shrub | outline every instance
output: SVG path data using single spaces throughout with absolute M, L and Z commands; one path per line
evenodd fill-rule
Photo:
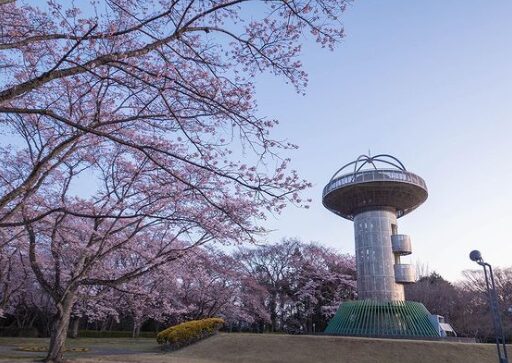
M 208 318 L 206 319 L 190 321 L 173 326 L 172 326 L 160 332 L 157 336 L 157 342 L 160 344 L 166 344 L 167 348 L 174 350 L 188 345 L 215 334 L 224 324 L 224 320 L 219 318 Z
M 27 328 L 7 327 L 0 327 L 0 336 L 3 337 L 37 337 L 39 336 L 38 331 L 36 328 Z

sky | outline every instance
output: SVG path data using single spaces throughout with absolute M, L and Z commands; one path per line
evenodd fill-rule
M 267 227 L 274 230 L 266 238 L 273 242 L 285 237 L 297 237 L 305 241 L 317 241 L 345 253 L 354 253 L 353 223 L 328 212 L 321 204 L 322 189 L 339 167 L 370 150 L 372 154 L 387 153 L 398 157 L 409 170 L 423 177 L 429 189 L 429 199 L 414 212 L 398 220 L 399 232 L 411 235 L 413 254 L 407 259 L 411 263 L 418 263 L 452 281 L 461 280 L 463 270 L 479 268 L 467 257 L 472 249 L 479 249 L 486 261 L 497 267 L 512 267 L 512 239 L 509 227 L 512 223 L 512 167 L 510 151 L 512 132 L 512 1 L 442 1 L 357 0 L 349 6 L 343 19 L 346 37 L 334 52 L 320 49 L 313 41 L 304 43 L 303 63 L 310 77 L 306 96 L 296 94 L 293 88 L 276 78 L 265 76 L 257 79 L 257 97 L 261 114 L 281 120 L 274 136 L 297 143 L 301 148 L 291 154 L 294 168 L 314 185 L 305 195 L 314 199 L 309 209 L 289 208 L 278 217 L 268 221 Z

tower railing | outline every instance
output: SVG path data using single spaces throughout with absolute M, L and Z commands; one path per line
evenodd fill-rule
M 333 179 L 324 187 L 322 196 L 325 197 L 328 193 L 341 187 L 344 187 L 348 185 L 362 183 L 371 182 L 394 181 L 408 183 L 419 186 L 427 190 L 426 182 L 416 174 L 406 171 L 394 169 L 378 169 L 376 170 L 366 170 L 342 175 Z

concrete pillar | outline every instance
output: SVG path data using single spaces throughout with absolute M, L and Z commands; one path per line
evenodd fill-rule
M 355 245 L 357 273 L 357 281 L 358 299 L 369 299 L 379 301 L 404 301 L 404 290 L 403 285 L 395 283 L 394 267 L 395 259 L 392 249 L 391 237 L 393 230 L 397 224 L 396 211 L 390 208 L 385 208 L 361 212 L 354 217 Z

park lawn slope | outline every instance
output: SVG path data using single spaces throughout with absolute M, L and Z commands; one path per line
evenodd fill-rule
M 380 339 L 324 336 L 301 336 L 261 334 L 222 334 L 177 352 L 176 355 L 186 358 L 204 359 L 213 362 L 230 362 L 265 363 L 289 362 L 298 363 L 315 362 L 319 363 L 342 362 L 416 363 L 425 362 L 467 363 L 472 362 L 479 363 L 496 362 L 495 345 L 424 341 Z
M 359 338 L 349 337 L 317 336 L 298 336 L 271 334 L 230 334 L 222 333 L 175 352 L 164 354 L 144 354 L 102 357 L 94 362 L 146 362 L 161 363 L 165 362 L 180 363 L 309 363 L 342 363 L 346 362 L 367 363 L 419 363 L 423 362 L 448 363 L 496 363 L 496 347 L 491 344 L 478 344 L 426 341 Z M 93 362 L 87 359 L 79 362 Z

